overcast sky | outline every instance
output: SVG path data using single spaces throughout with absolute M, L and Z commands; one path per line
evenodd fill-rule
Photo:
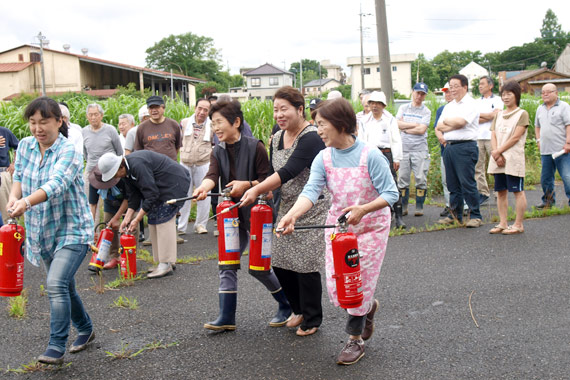
M 255 67 L 268 62 L 280 67 L 289 67 L 291 63 L 303 58 L 319 60 L 327 59 L 346 68 L 346 57 L 360 55 L 359 21 L 360 5 L 367 16 L 363 17 L 364 35 L 364 55 L 377 55 L 375 7 L 374 0 L 297 0 L 275 1 L 270 0 L 156 1 L 105 0 L 91 1 L 65 0 L 61 1 L 30 0 L 4 2 L 0 14 L 0 52 L 33 41 L 40 30 L 50 41 L 50 48 L 61 51 L 66 43 L 71 45 L 71 52 L 81 54 L 81 48 L 88 48 L 90 56 L 141 66 L 145 65 L 146 49 L 170 34 L 192 33 L 213 38 L 215 45 L 221 52 L 224 67 L 229 67 L 232 74 L 238 73 L 240 67 Z M 424 53 L 429 59 L 442 51 L 479 50 L 483 52 L 497 51 L 528 42 L 539 36 L 542 20 L 548 8 L 553 9 L 564 31 L 570 30 L 570 14 L 567 0 L 535 1 L 492 0 L 464 1 L 386 0 L 391 54 L 400 53 Z

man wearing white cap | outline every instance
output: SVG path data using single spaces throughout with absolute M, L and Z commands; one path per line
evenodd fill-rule
M 134 151 L 134 147 L 137 129 L 138 129 L 138 125 L 129 130 L 125 138 L 125 144 L 124 148 L 125 154 L 126 156 Z M 139 109 L 138 114 L 139 120 L 139 124 L 149 119 L 150 117 L 147 106 L 146 104 Z
M 422 216 L 424 203 L 427 189 L 427 175 L 429 167 L 429 151 L 427 141 L 427 129 L 431 119 L 431 111 L 423 103 L 429 89 L 425 83 L 420 82 L 413 85 L 412 102 L 400 107 L 396 117 L 402 138 L 403 154 L 399 173 L 398 186 L 402 199 L 403 216 L 408 214 L 409 188 L 412 171 L 415 179 L 416 194 L 416 198 L 415 216 Z
M 152 245 L 153 259 L 160 264 L 150 272 L 147 277 L 152 278 L 162 277 L 171 274 L 173 270 L 172 264 L 176 262 L 177 256 L 176 231 L 175 222 L 180 205 L 171 205 L 164 203 L 169 199 L 186 197 L 190 183 L 188 171 L 166 155 L 148 150 L 138 150 L 127 156 L 118 156 L 112 153 L 106 153 L 98 160 L 98 167 L 102 175 L 102 181 L 106 182 L 125 177 L 126 190 L 128 202 L 128 209 L 119 230 L 135 231 L 139 223 L 147 215 Z
M 336 99 L 341 98 L 343 97 L 341 92 L 337 90 L 334 90 L 330 91 L 327 97 L 327 100 L 332 100 Z
M 397 121 L 390 113 L 385 110 L 386 104 L 386 97 L 383 92 L 375 91 L 370 94 L 368 101 L 369 107 L 371 111 L 367 117 L 364 117 L 359 125 L 358 137 L 364 141 L 377 147 L 389 161 L 392 174 L 395 182 L 397 181 L 397 174 L 402 158 L 402 143 Z M 400 197 L 393 207 L 396 217 L 396 228 L 406 228 L 402 218 L 402 202 Z

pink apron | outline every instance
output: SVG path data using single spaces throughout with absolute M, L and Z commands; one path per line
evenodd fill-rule
M 357 236 L 360 258 L 360 265 L 363 284 L 364 301 L 361 307 L 347 309 L 348 314 L 356 316 L 362 316 L 367 314 L 371 307 L 378 278 L 385 253 L 389 233 L 391 218 L 390 208 L 386 207 L 365 215 L 357 225 L 352 225 L 348 228 Z M 367 158 L 370 147 L 365 146 L 362 151 L 358 167 L 340 168 L 333 167 L 331 155 L 332 148 L 326 148 L 323 154 L 323 158 L 327 181 L 327 187 L 332 196 L 332 204 L 327 217 L 326 224 L 334 224 L 344 208 L 354 205 L 368 203 L 378 198 L 378 193 L 371 181 L 367 165 Z M 333 280 L 334 268 L 332 248 L 330 237 L 332 230 L 327 229 L 325 233 L 326 249 L 326 281 L 329 298 L 335 306 L 339 306 L 335 280 Z

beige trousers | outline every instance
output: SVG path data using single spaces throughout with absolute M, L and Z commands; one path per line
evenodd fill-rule
M 487 174 L 487 168 L 491 151 L 491 140 L 478 140 L 477 142 L 479 151 L 478 160 L 475 169 L 475 179 L 477 184 L 477 188 L 479 193 L 488 197 L 490 196 L 490 194 L 486 176 Z
M 171 220 L 161 224 L 148 224 L 152 243 L 153 261 L 160 263 L 175 263 L 177 259 L 177 240 L 176 217 L 175 215 Z
M 11 190 L 12 184 L 13 183 L 12 176 L 9 172 L 5 171 L 0 173 L 1 180 L 0 191 L 0 210 L 3 222 L 6 223 L 9 217 L 9 215 L 6 208 Z

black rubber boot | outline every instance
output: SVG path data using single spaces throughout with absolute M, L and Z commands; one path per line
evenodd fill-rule
M 292 310 L 288 301 L 282 288 L 280 288 L 277 292 L 271 293 L 274 298 L 279 304 L 278 310 L 274 318 L 270 321 L 269 326 L 274 327 L 280 327 L 285 325 L 289 319 L 292 314 Z
M 403 222 L 402 211 L 402 205 L 400 202 L 396 202 L 398 203 L 394 204 L 395 220 L 396 224 L 396 228 L 401 228 L 405 229 L 406 227 L 405 223 Z
M 403 188 L 398 191 L 400 191 L 400 195 L 402 208 L 402 214 L 400 215 L 408 215 L 409 192 L 409 188 Z
M 416 201 L 415 216 L 422 216 L 424 215 L 423 208 L 426 196 L 426 189 L 416 189 Z
M 204 328 L 216 331 L 221 331 L 225 330 L 232 331 L 236 329 L 235 319 L 235 315 L 237 303 L 237 293 L 219 293 L 220 313 L 217 319 L 214 321 L 204 324 Z

